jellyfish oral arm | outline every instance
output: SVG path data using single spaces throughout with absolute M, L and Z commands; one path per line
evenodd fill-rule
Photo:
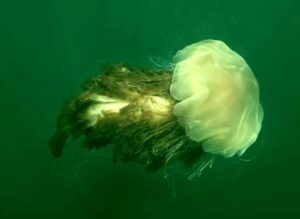
M 126 107 L 129 103 L 123 100 L 113 98 L 106 96 L 95 94 L 90 95 L 90 99 L 95 101 L 96 103 L 88 108 L 86 112 L 86 119 L 88 120 L 89 126 L 95 126 L 97 122 L 105 117 L 105 113 L 109 113 L 118 114 L 122 108 Z

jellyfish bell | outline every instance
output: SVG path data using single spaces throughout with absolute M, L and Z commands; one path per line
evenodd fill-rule
M 177 52 L 174 58 L 175 65 L 170 92 L 171 96 L 179 102 L 174 105 L 174 114 L 177 116 L 178 122 L 185 130 L 187 135 L 193 140 L 197 142 L 201 142 L 204 150 L 206 152 L 227 157 L 244 154 L 248 147 L 254 143 L 261 129 L 261 125 L 263 118 L 263 110 L 259 100 L 259 87 L 256 79 L 251 69 L 244 59 L 238 54 L 229 48 L 224 42 L 215 40 L 204 40 L 188 46 Z

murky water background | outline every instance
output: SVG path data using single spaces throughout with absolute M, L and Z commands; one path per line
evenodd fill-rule
M 98 0 L 76 1 L 66 0 L 22 1 L 14 0 L 0 3 L 0 109 L 0 218 L 43 218 L 47 219 L 72 218 L 235 218 L 296 218 L 300 216 L 300 158 L 299 140 L 300 84 L 299 68 L 300 52 L 300 4 L 298 0 L 275 1 L 264 1 L 180 0 L 127 0 Z M 112 163 L 111 148 L 88 152 L 79 148 L 79 141 L 69 141 L 63 159 L 56 160 L 50 154 L 47 148 L 48 137 L 53 133 L 55 119 L 63 100 L 77 93 L 82 82 L 99 71 L 103 63 L 124 63 L 136 66 L 154 66 L 154 62 L 166 65 L 176 51 L 186 45 L 207 38 L 221 39 L 242 55 L 253 69 L 261 86 L 261 98 L 265 113 L 262 133 L 257 141 L 242 159 L 217 159 L 213 168 L 204 172 L 202 177 L 190 182 L 181 170 L 178 174 L 174 169 L 166 179 L 163 171 L 149 174 L 140 166 L 134 163 Z

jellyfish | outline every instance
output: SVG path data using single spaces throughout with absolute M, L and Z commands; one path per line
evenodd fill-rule
M 113 146 L 113 161 L 135 161 L 144 166 L 148 170 L 155 170 L 165 167 L 173 161 L 181 161 L 188 167 L 194 167 L 206 154 L 225 157 L 241 156 L 256 140 L 260 131 L 263 118 L 263 109 L 260 103 L 258 83 L 250 67 L 240 55 L 228 47 L 223 41 L 209 39 L 187 46 L 180 50 L 173 56 L 173 68 L 158 69 L 136 68 L 121 64 L 105 66 L 101 73 L 84 83 L 79 94 L 64 103 L 56 121 L 56 131 L 49 141 L 49 146 L 54 156 L 58 157 L 62 155 L 64 146 L 70 136 L 74 138 L 83 137 L 82 146 L 89 149 L 96 149 L 107 146 Z

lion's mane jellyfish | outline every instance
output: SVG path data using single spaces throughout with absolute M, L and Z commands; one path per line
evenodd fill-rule
M 243 154 L 250 145 L 254 143 L 260 131 L 263 118 L 263 111 L 259 101 L 259 87 L 256 79 L 252 71 L 244 59 L 221 41 L 211 40 L 204 40 L 194 44 L 190 45 L 177 52 L 174 58 L 174 68 L 156 70 L 132 68 L 125 65 L 116 65 L 106 66 L 100 74 L 83 84 L 81 93 L 64 104 L 57 120 L 56 132 L 49 142 L 50 149 L 55 156 L 61 156 L 65 144 L 69 136 L 75 137 L 84 136 L 83 146 L 90 149 L 103 147 L 109 145 L 114 146 L 114 160 L 129 161 L 133 160 L 143 165 L 149 170 L 155 170 L 165 166 L 175 160 L 181 160 L 188 166 L 194 166 L 206 154 L 220 155 L 226 157 Z

